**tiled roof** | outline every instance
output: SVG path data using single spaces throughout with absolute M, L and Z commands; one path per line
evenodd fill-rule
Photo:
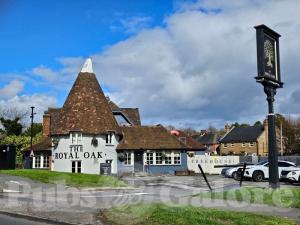
M 109 105 L 97 80 L 95 74 L 91 73 L 79 73 L 79 74 L 64 104 L 62 108 L 58 109 L 48 109 L 51 117 L 51 135 L 67 134 L 71 131 L 80 131 L 87 134 L 100 134 L 107 133 L 107 131 L 115 131 L 120 134 L 119 127 L 113 115 Z
M 261 134 L 263 131 L 263 126 L 259 125 L 255 126 L 253 126 L 237 127 L 233 129 L 220 140 L 221 143 L 236 143 L 249 142 L 253 142 L 257 141 L 257 139 Z
M 33 145 L 33 151 L 51 151 L 51 145 L 52 147 L 51 138 L 47 137 L 44 137 L 39 143 Z M 24 151 L 31 151 L 31 149 L 32 148 L 28 147 L 24 149 L 22 150 Z
M 139 109 L 137 108 L 121 108 L 116 104 L 112 101 L 107 98 L 110 107 L 113 112 L 120 112 L 128 118 L 133 124 L 134 125 L 139 125 L 140 127 L 141 123 Z
M 193 135 L 193 139 L 199 143 L 203 144 L 204 145 L 216 144 L 218 143 L 219 135 L 216 133 L 207 133 L 201 136 L 202 135 Z
M 204 150 L 207 148 L 201 143 L 199 143 L 196 141 L 191 137 L 186 135 L 183 131 L 177 130 L 176 130 L 178 133 L 179 134 L 175 136 L 182 142 L 187 145 L 189 149 L 194 150 Z
M 140 116 L 139 111 L 139 109 L 137 108 L 119 108 L 119 110 L 115 110 L 112 112 L 119 111 L 125 115 L 133 124 L 134 125 L 140 126 L 141 124 Z
M 188 149 L 188 147 L 177 139 L 176 137 L 172 135 L 162 126 L 158 125 L 159 126 L 142 126 L 122 127 L 123 135 L 124 135 L 122 140 L 117 147 L 117 150 L 167 150 L 184 149 Z

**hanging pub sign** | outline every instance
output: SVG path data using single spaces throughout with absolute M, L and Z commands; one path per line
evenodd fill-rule
M 257 47 L 257 61 L 258 75 L 259 76 L 255 77 L 257 81 L 263 84 L 263 85 L 268 84 L 278 88 L 281 88 L 283 84 L 281 81 L 280 72 L 279 44 L 279 38 L 281 35 L 272 30 L 268 27 L 264 25 L 260 25 L 255 27 L 256 31 Z

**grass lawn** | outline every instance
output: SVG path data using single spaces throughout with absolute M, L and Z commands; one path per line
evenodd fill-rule
M 100 216 L 102 221 L 109 225 L 132 225 L 136 224 L 143 225 L 165 225 L 169 224 L 176 225 L 222 225 L 226 224 L 251 225 L 255 224 L 260 225 L 296 225 L 297 223 L 288 219 L 270 216 L 266 216 L 247 213 L 224 211 L 213 209 L 191 207 L 191 206 L 186 207 L 172 206 L 161 204 L 152 204 L 146 205 L 138 204 L 140 205 L 127 206 L 104 210 Z
M 68 186 L 81 187 L 126 187 L 127 185 L 122 181 L 114 177 L 109 176 L 105 176 L 86 174 L 77 174 L 73 173 L 57 172 L 46 170 L 24 169 L 17 170 L 0 170 L 0 174 L 6 174 L 16 176 L 25 177 L 33 180 L 38 181 L 45 183 L 60 183 Z
M 251 203 L 265 204 L 274 206 L 289 207 L 296 208 L 300 208 L 300 188 L 282 188 L 278 190 L 268 189 L 270 188 L 247 187 L 243 187 L 240 189 L 230 190 L 222 192 L 207 192 L 199 194 L 199 196 L 204 198 L 221 199 L 241 201 L 245 201 Z

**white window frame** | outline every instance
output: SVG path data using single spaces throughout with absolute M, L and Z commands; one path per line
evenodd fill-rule
M 144 152 L 144 164 L 145 166 L 150 165 L 157 165 L 159 166 L 164 165 L 181 165 L 182 161 L 182 155 L 180 151 L 166 151 L 168 152 L 160 151 L 151 151 L 149 152 Z M 161 159 L 161 163 L 157 163 L 157 153 L 165 154 L 167 156 Z M 149 158 L 151 158 L 151 154 L 152 156 L 152 163 L 148 164 Z M 179 159 L 178 158 L 177 163 L 175 164 L 175 159 L 176 155 Z M 168 160 L 165 159 L 168 157 Z M 171 163 L 166 163 L 166 162 L 170 162 Z
M 249 142 L 249 147 L 254 147 L 255 146 L 255 142 Z
M 132 153 L 130 152 L 124 152 L 124 156 L 125 156 L 123 164 L 126 166 L 133 165 L 133 160 Z
M 232 143 L 231 142 L 230 147 L 234 147 L 234 145 L 236 144 Z
M 145 165 L 154 165 L 155 159 L 155 157 L 154 152 L 146 152 L 146 156 Z M 152 163 L 149 163 L 150 160 L 151 162 L 150 158 L 151 160 L 151 155 L 152 157 Z
M 105 141 L 106 145 L 113 145 L 113 132 L 108 132 L 105 137 Z
M 50 168 L 50 156 L 48 155 L 43 155 L 42 158 L 43 159 L 42 162 L 43 160 L 42 167 L 43 168 Z
M 224 148 L 227 148 L 228 146 L 227 142 L 226 144 L 225 142 L 223 145 Z
M 42 163 L 42 159 L 41 155 L 35 155 L 34 157 L 33 168 L 38 168 L 38 169 L 43 167 L 41 167 L 42 165 L 41 161 Z M 39 163 L 38 165 L 36 164 Z
M 173 152 L 173 164 L 176 165 L 181 165 L 181 152 Z M 175 157 L 178 157 L 179 155 L 179 163 L 175 163 Z
M 165 152 L 166 157 L 165 158 L 163 161 L 164 161 L 164 165 L 172 165 L 172 152 Z M 168 158 L 168 162 L 169 162 L 171 163 L 166 163 L 167 160 L 165 159 Z
M 246 143 L 244 142 L 240 145 L 242 145 L 242 147 L 246 147 Z
M 82 133 L 80 132 L 70 132 L 70 139 L 72 144 L 81 144 L 82 142 Z

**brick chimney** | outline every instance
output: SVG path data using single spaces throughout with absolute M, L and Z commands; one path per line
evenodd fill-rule
M 50 114 L 46 113 L 43 115 L 43 135 L 44 137 L 48 137 L 50 134 Z
M 201 130 L 200 132 L 200 136 L 204 136 L 207 132 L 206 130 Z

